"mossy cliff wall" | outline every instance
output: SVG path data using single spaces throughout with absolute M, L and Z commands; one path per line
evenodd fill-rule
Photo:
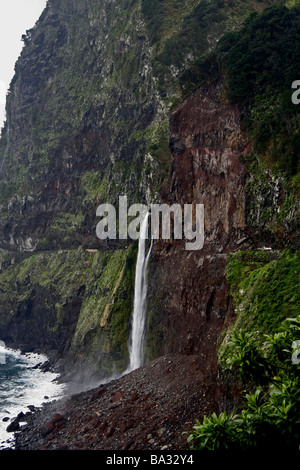
M 12 264 L 0 273 L 1 297 L 0 336 L 11 346 L 17 345 L 23 350 L 31 350 L 46 351 L 52 360 L 82 363 L 82 376 L 89 378 L 93 370 L 103 376 L 109 375 L 112 369 L 121 370 L 126 368 L 128 360 L 127 344 L 133 293 L 135 258 L 135 246 L 129 248 L 108 252 L 96 250 L 86 250 L 81 247 L 75 250 L 59 250 L 55 252 L 44 252 L 35 254 L 17 263 Z M 81 361 L 82 356 L 85 360 Z
M 292 216 L 296 210 L 295 193 L 290 190 L 297 180 L 294 173 L 292 182 L 281 175 L 280 197 L 270 197 L 266 208 L 262 196 L 266 186 L 279 188 L 272 175 L 273 168 L 268 168 L 269 180 L 264 180 L 266 169 L 255 170 L 252 148 L 255 136 L 242 124 L 246 106 L 231 97 L 222 64 L 227 67 L 228 43 L 223 44 L 221 57 L 212 55 L 224 32 L 239 29 L 250 13 L 281 2 L 263 1 L 205 1 L 111 0 L 49 1 L 37 24 L 24 38 L 25 45 L 16 65 L 7 100 L 7 119 L 0 142 L 2 171 L 0 177 L 0 242 L 1 256 L 0 337 L 10 345 L 26 349 L 37 349 L 51 354 L 57 364 L 68 364 L 69 369 L 106 376 L 115 370 L 125 370 L 128 358 L 127 346 L 133 298 L 137 242 L 116 240 L 102 241 L 96 237 L 96 208 L 100 203 L 109 202 L 118 207 L 119 196 L 126 195 L 129 203 L 173 202 L 186 203 L 197 202 L 206 204 L 206 243 L 203 252 L 186 252 L 180 243 L 155 243 L 150 265 L 147 336 L 148 358 L 167 352 L 214 354 L 217 337 L 234 316 L 231 293 L 225 274 L 227 255 L 235 250 L 252 248 L 268 242 L 282 249 L 287 238 L 291 247 L 296 246 L 298 225 Z M 277 218 L 271 228 L 267 215 L 271 211 Z M 266 230 L 261 230 L 261 219 L 266 221 Z M 285 208 L 278 223 L 279 207 Z

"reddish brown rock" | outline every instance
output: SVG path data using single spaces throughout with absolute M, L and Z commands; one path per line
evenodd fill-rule
M 108 426 L 107 422 L 105 422 L 103 423 L 99 426 L 98 432 L 101 434 L 104 433 Z
M 150 266 L 148 296 L 149 321 L 148 328 L 148 349 L 150 357 L 171 353 L 200 354 L 201 367 L 213 367 L 217 339 L 223 329 L 232 322 L 234 312 L 232 306 L 232 301 L 225 275 L 226 257 L 231 251 L 247 246 L 247 228 L 245 224 L 245 187 L 249 176 L 241 157 L 247 155 L 251 146 L 241 130 L 241 118 L 237 106 L 227 103 L 224 97 L 222 84 L 216 83 L 196 90 L 174 109 L 171 118 L 171 159 L 169 179 L 161 189 L 162 202 L 169 204 L 204 204 L 204 245 L 202 249 L 187 251 L 183 240 L 172 240 L 165 243 L 158 241 L 154 243 L 152 259 Z
M 43 437 L 45 437 L 50 434 L 53 430 L 54 429 L 54 425 L 53 422 L 46 422 L 48 423 L 44 423 L 40 428 L 40 432 Z
M 122 422 L 120 425 L 120 432 L 123 433 L 125 432 L 127 428 L 127 424 L 126 422 Z
M 116 429 L 112 426 L 109 426 L 106 432 L 106 436 L 109 437 L 110 437 L 114 434 L 115 430 Z
M 120 391 L 113 393 L 111 397 L 111 402 L 113 403 L 117 402 L 122 399 L 123 393 Z
M 56 424 L 57 423 L 65 420 L 65 416 L 63 414 L 59 413 L 55 413 L 52 420 L 53 424 Z
M 93 393 L 92 399 L 95 400 L 99 399 L 99 398 L 105 393 L 106 389 L 102 387 L 101 387 Z

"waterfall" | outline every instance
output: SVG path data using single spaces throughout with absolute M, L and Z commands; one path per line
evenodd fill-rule
M 138 251 L 136 266 L 135 283 L 134 304 L 132 316 L 132 328 L 129 348 L 130 362 L 128 370 L 131 371 L 136 369 L 142 365 L 144 360 L 144 353 L 143 349 L 145 325 L 146 309 L 147 281 L 147 269 L 152 246 L 152 242 L 146 257 L 146 241 L 148 237 L 148 221 L 149 213 L 147 213 L 141 225 L 140 232 Z

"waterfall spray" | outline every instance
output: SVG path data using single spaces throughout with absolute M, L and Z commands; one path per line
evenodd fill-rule
M 152 247 L 152 242 L 146 257 L 146 242 L 148 230 L 148 221 L 149 213 L 147 213 L 141 225 L 140 232 L 137 261 L 136 264 L 135 284 L 134 305 L 132 317 L 132 328 L 129 348 L 130 362 L 128 370 L 131 371 L 136 369 L 142 365 L 144 360 L 144 349 L 143 351 L 145 329 L 146 309 L 147 283 L 147 269 Z

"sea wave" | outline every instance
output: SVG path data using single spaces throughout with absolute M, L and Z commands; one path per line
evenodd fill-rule
M 0 343 L 0 450 L 6 448 L 14 448 L 14 435 L 6 431 L 7 427 L 14 418 L 21 412 L 25 413 L 29 411 L 29 406 L 33 406 L 37 408 L 47 401 L 58 399 L 64 395 L 65 385 L 57 382 L 58 374 L 48 371 L 44 372 L 40 369 L 34 367 L 38 364 L 47 361 L 47 356 L 34 353 L 26 353 L 24 354 L 20 351 L 7 348 Z

